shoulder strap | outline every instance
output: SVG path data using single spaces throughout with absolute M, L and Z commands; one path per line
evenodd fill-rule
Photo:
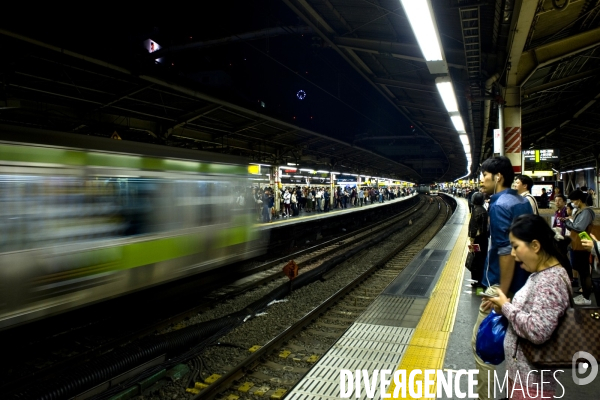
M 533 201 L 534 208 L 533 211 L 536 215 L 539 215 L 539 210 L 537 205 L 537 201 L 533 195 L 529 194 L 527 194 L 526 197 L 531 198 Z

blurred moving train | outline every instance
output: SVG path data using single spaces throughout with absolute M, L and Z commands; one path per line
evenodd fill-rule
M 201 272 L 265 252 L 265 242 L 252 227 L 253 210 L 241 209 L 236 203 L 235 191 L 249 186 L 247 163 L 242 159 L 211 153 L 141 143 L 0 125 L 0 329 Z
M 431 195 L 438 195 L 439 193 L 439 189 L 438 185 L 434 184 L 419 184 L 419 185 L 417 189 L 418 193 L 422 194 Z

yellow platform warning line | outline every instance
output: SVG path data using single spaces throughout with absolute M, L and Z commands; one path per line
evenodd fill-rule
M 454 247 L 428 302 L 423 314 L 397 370 L 405 370 L 407 378 L 414 369 L 423 371 L 429 369 L 435 370 L 442 369 L 449 338 L 455 320 L 463 277 L 465 259 L 467 254 L 468 226 L 469 219 L 467 216 Z M 395 386 L 393 379 L 386 393 L 394 394 Z M 406 395 L 408 399 L 425 398 L 424 393 L 422 397 L 411 397 L 407 389 Z M 424 379 L 421 373 L 415 377 L 415 381 Z M 395 398 L 402 398 L 401 393 Z M 417 389 L 415 384 L 414 393 Z

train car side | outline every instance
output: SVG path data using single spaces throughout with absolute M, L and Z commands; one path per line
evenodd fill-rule
M 20 132 L 21 142 L 5 141 L 0 143 L 0 300 L 0 329 L 61 312 L 204 271 L 264 252 L 264 241 L 252 227 L 252 210 L 240 208 L 235 202 L 234 191 L 248 185 L 246 166 L 235 159 L 210 155 L 208 163 L 191 151 L 163 148 L 170 158 L 158 157 L 162 147 L 149 145 L 138 146 L 138 153 L 125 153 L 97 148 L 102 146 L 120 148 L 127 147 L 109 140 L 92 138 L 85 149 L 51 145 L 55 138 L 64 139 L 63 135 L 36 133 L 38 137 L 29 142 L 22 140 L 25 136 Z M 15 132 L 2 131 L 3 139 Z

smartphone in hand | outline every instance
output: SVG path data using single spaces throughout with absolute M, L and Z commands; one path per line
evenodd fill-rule
M 498 294 L 490 294 L 484 292 L 480 294 L 480 295 L 484 297 L 491 298 L 498 297 Z
M 583 231 L 578 234 L 578 235 L 581 239 L 585 240 L 589 240 L 591 241 L 592 239 L 587 232 Z

